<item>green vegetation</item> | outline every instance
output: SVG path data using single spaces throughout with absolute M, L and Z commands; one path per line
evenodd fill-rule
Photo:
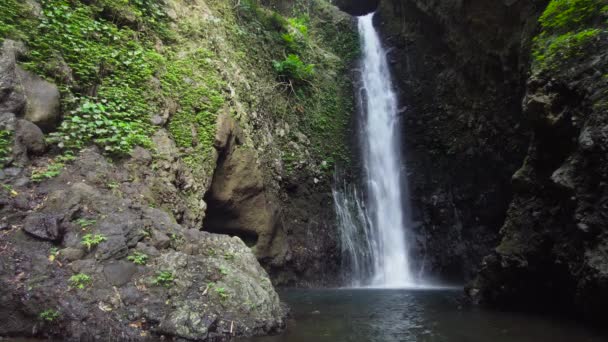
M 303 63 L 298 55 L 293 54 L 289 54 L 284 60 L 280 61 L 273 61 L 273 66 L 280 78 L 295 82 L 300 82 L 305 81 L 311 78 L 314 74 L 314 64 L 307 64 Z
M 280 13 L 259 5 L 257 0 L 242 0 L 235 3 L 216 1 L 206 3 L 217 20 L 202 20 L 197 16 L 172 23 L 166 14 L 164 0 L 40 0 L 41 16 L 28 15 L 26 2 L 7 0 L 0 10 L 0 36 L 17 38 L 26 43 L 30 53 L 21 59 L 23 67 L 54 81 L 61 88 L 64 119 L 57 131 L 49 136 L 50 142 L 67 151 L 75 151 L 94 143 L 111 156 L 122 156 L 138 145 L 153 148 L 150 138 L 156 128 L 150 123 L 154 115 L 169 115 L 168 130 L 196 180 L 202 180 L 210 171 L 215 159 L 213 144 L 216 120 L 220 111 L 232 115 L 246 130 L 252 121 L 241 116 L 256 112 L 272 120 L 283 121 L 308 136 L 313 148 L 314 165 L 329 165 L 326 170 L 331 170 L 335 162 L 347 162 L 348 120 L 352 112 L 353 95 L 349 80 L 336 76 L 348 75 L 348 67 L 358 52 L 358 40 L 348 20 L 336 19 L 334 12 L 325 1 L 298 2 L 289 13 Z M 63 167 L 58 164 L 36 173 L 35 179 L 41 180 L 56 176 Z M 295 137 L 287 134 L 280 143 L 285 144 Z
M 60 253 L 58 248 L 56 247 L 51 247 L 49 253 L 51 256 L 56 257 L 60 254 L 58 253 Z
M 68 150 L 76 150 L 92 143 L 97 144 L 110 154 L 126 154 L 135 145 L 149 146 L 150 114 L 156 111 L 158 106 L 149 82 L 163 58 L 153 50 L 156 35 L 166 31 L 167 22 L 160 1 L 124 0 L 104 0 L 86 4 L 79 1 L 55 0 L 40 0 L 41 12 L 40 18 L 29 15 L 26 7 L 13 0 L 6 0 L 7 4 L 2 6 L 0 21 L 0 35 L 21 38 L 27 43 L 30 52 L 23 63 L 25 68 L 55 80 L 62 90 L 62 108 L 67 114 L 58 130 L 51 135 L 49 140 Z M 136 25 L 121 25 L 128 22 L 132 23 Z
M 606 11 L 607 6 L 603 0 L 553 0 L 548 5 L 539 19 L 540 24 L 545 30 L 568 31 L 575 30 L 591 23 L 600 11 Z
M 12 150 L 13 136 L 13 132 L 8 130 L 0 130 L 0 165 L 4 165 L 9 161 L 11 154 Z
M 153 284 L 163 286 L 163 287 L 170 288 L 173 284 L 174 280 L 175 280 L 173 275 L 172 272 L 168 271 L 159 271 L 161 272 L 157 272 L 155 279 L 153 280 Z
M 85 246 L 86 246 L 88 250 L 98 245 L 102 242 L 107 240 L 107 239 L 104 235 L 100 234 L 86 234 L 82 237 L 81 244 Z
M 78 150 L 91 143 L 102 146 L 106 152 L 117 154 L 127 153 L 136 145 L 149 147 L 151 143 L 148 136 L 149 126 L 137 118 L 141 115 L 135 108 L 131 108 L 128 101 L 122 101 L 102 99 L 98 101 L 93 98 L 83 97 L 75 109 L 62 121 L 58 132 L 51 133 L 49 141 L 55 143 L 60 147 L 72 150 Z
M 560 67 L 567 61 L 584 56 L 587 49 L 592 49 L 593 44 L 599 41 L 601 36 L 607 34 L 606 27 L 608 15 L 608 7 L 603 0 L 552 0 L 547 7 L 539 20 L 542 30 L 540 34 L 534 39 L 534 47 L 533 54 L 537 70 L 552 70 Z
M 127 259 L 138 265 L 144 265 L 148 262 L 146 261 L 150 258 L 146 254 L 141 252 L 135 251 L 132 255 L 128 256 Z
M 224 287 L 215 287 L 214 291 L 215 291 L 218 296 L 219 296 L 221 300 L 225 300 L 225 299 L 229 298 L 229 295 Z
M 86 274 L 82 273 L 78 273 L 70 277 L 69 281 L 70 283 L 70 287 L 80 289 L 84 289 L 89 286 L 92 282 L 92 280 L 90 276 Z
M 83 230 L 84 230 L 96 224 L 97 221 L 94 219 L 80 218 L 75 221 Z
M 215 124 L 219 110 L 223 107 L 224 101 L 222 90 L 225 84 L 220 78 L 210 61 L 215 56 L 210 51 L 203 49 L 197 49 L 184 54 L 168 53 L 168 62 L 165 73 L 161 76 L 161 82 L 166 96 L 175 96 L 178 100 L 179 108 L 170 121 L 169 130 L 179 147 L 195 149 L 185 157 L 186 163 L 194 169 L 210 156 L 215 130 Z
M 54 178 L 59 175 L 64 168 L 65 164 L 61 162 L 52 162 L 43 168 L 33 170 L 30 179 L 35 182 L 40 182 L 46 179 Z
M 53 309 L 48 309 L 43 311 L 39 314 L 39 318 L 44 321 L 49 322 L 53 322 L 57 320 L 60 316 L 60 313 L 57 311 Z

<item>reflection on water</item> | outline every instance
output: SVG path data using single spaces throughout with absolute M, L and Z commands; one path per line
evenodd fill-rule
M 291 290 L 281 293 L 282 299 L 288 303 L 292 310 L 292 318 L 288 324 L 287 330 L 282 335 L 238 340 L 244 342 L 408 342 L 593 342 L 607 341 L 606 337 L 595 334 L 588 329 L 564 320 L 556 320 L 528 315 L 483 310 L 476 308 L 464 308 L 459 304 L 462 290 L 360 290 Z

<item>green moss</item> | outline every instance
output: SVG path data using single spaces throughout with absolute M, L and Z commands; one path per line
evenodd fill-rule
M 606 33 L 606 20 L 608 16 L 608 7 L 603 0 L 552 0 L 539 19 L 542 30 L 534 40 L 533 57 L 535 71 L 554 70 L 568 64 L 572 60 L 586 56 L 585 52 L 593 47 Z
M 549 4 L 539 19 L 541 26 L 546 30 L 559 31 L 557 30 L 566 31 L 575 30 L 581 27 L 590 25 L 601 11 L 605 12 L 607 7 L 604 1 L 600 0 L 552 0 Z
M 556 36 L 551 36 L 547 37 L 543 36 L 536 40 L 537 48 L 533 51 L 534 57 L 537 63 L 542 66 L 558 66 L 561 61 L 566 61 L 576 57 L 584 55 L 585 50 L 599 35 L 601 31 L 598 29 L 586 29 L 578 32 L 570 32 Z
M 112 0 L 82 3 L 78 1 L 56 0 L 40 0 L 41 14 L 38 19 L 28 15 L 27 8 L 11 0 L 4 0 L 7 6 L 2 6 L 3 15 L 0 22 L 2 36 L 18 36 L 27 43 L 29 52 L 23 64 L 26 69 L 54 80 L 62 90 L 62 106 L 67 118 L 49 140 L 66 149 L 79 149 L 91 143 L 99 145 L 107 152 L 120 154 L 127 153 L 136 145 L 149 146 L 150 125 L 148 124 L 151 113 L 158 111 L 158 97 L 150 82 L 163 57 L 153 50 L 157 38 L 151 32 L 162 30 L 166 22 L 160 13 L 160 1 L 141 1 Z M 123 15 L 141 19 L 135 30 L 126 25 L 119 26 L 115 16 L 108 19 L 108 6 L 115 8 L 124 4 Z
M 21 27 L 27 22 L 29 21 L 29 15 L 27 15 L 27 10 L 26 6 L 23 2 L 14 0 L 0 0 L 0 42 L 2 42 L 5 37 L 12 38 L 20 38 L 22 34 L 19 29 Z
M 173 116 L 169 125 L 169 130 L 178 146 L 184 148 L 191 148 L 195 150 L 185 157 L 187 163 L 192 167 L 200 165 L 205 158 L 209 156 L 212 146 L 215 133 L 215 125 L 218 114 L 224 103 L 224 98 L 222 89 L 225 85 L 212 65 L 210 60 L 215 56 L 211 52 L 204 49 L 197 49 L 187 53 L 170 53 L 165 71 L 161 78 L 164 92 L 166 96 L 174 96 L 178 102 L 178 110 Z

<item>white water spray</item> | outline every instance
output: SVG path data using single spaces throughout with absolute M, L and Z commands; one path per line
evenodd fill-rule
M 399 288 L 417 286 L 409 264 L 406 234 L 410 221 L 409 197 L 406 180 L 401 181 L 401 170 L 402 164 L 399 131 L 399 122 L 396 96 L 393 90 L 386 55 L 372 21 L 374 13 L 358 18 L 358 26 L 363 54 L 361 75 L 363 100 L 361 113 L 363 126 L 361 140 L 363 147 L 363 159 L 366 176 L 367 196 L 365 212 L 355 196 L 335 196 L 338 219 L 342 231 L 343 251 L 349 260 L 353 273 L 353 285 L 364 284 L 375 287 Z M 359 268 L 368 266 L 363 259 L 368 259 L 371 265 L 369 270 Z M 369 279 L 356 279 L 367 272 Z M 352 243 L 362 239 L 371 240 L 358 244 Z M 369 218 L 362 221 L 361 217 Z M 362 228 L 366 233 L 361 233 Z

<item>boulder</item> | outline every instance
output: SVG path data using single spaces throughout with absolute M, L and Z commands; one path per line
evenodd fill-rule
M 27 216 L 24 223 L 23 230 L 32 236 L 39 239 L 57 242 L 61 240 L 62 236 L 62 232 L 59 223 L 58 217 L 52 214 L 38 213 L 34 213 Z
M 60 118 L 60 95 L 58 87 L 36 75 L 17 67 L 16 71 L 23 89 L 26 100 L 24 115 L 25 119 L 29 120 L 39 126 L 43 131 L 48 132 L 53 131 L 59 122 Z
M 29 156 L 30 155 L 35 155 L 42 154 L 46 149 L 46 145 L 44 139 L 44 135 L 39 127 L 31 122 L 23 119 L 17 120 L 16 129 L 15 133 L 16 143 L 21 144 Z

